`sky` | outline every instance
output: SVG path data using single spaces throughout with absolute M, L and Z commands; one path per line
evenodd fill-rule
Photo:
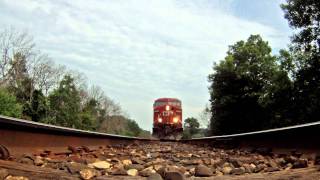
M 0 0 L 0 30 L 6 27 L 13 27 L 19 30 L 28 31 L 33 37 L 38 49 L 47 54 L 53 59 L 55 63 L 64 65 L 71 69 L 84 73 L 90 83 L 100 86 L 108 96 L 120 104 L 125 112 L 144 129 L 151 130 L 152 126 L 152 105 L 154 100 L 160 97 L 172 97 L 179 98 L 182 102 L 184 118 L 191 117 L 198 117 L 209 100 L 207 75 L 213 72 L 212 67 L 214 62 L 218 62 L 224 58 L 229 46 L 240 40 L 246 40 L 250 34 L 259 34 L 268 41 L 275 55 L 282 48 L 286 48 L 292 32 L 283 16 L 283 12 L 279 6 L 283 1 L 279 0 L 157 0 L 75 0 L 71 1 L 59 0 Z

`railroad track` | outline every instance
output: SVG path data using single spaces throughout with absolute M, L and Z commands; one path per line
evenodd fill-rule
M 320 136 L 320 122 L 317 122 L 294 126 L 282 128 L 238 134 L 191 139 L 190 140 L 170 141 L 123 136 L 94 132 L 72 129 L 13 118 L 0 116 L 0 159 L 10 161 L 0 161 L 0 168 L 3 167 L 10 169 L 10 167 L 19 167 L 23 169 L 23 165 L 10 163 L 20 162 L 20 157 L 25 158 L 25 154 L 31 154 L 36 157 L 47 158 L 57 158 L 82 157 L 86 158 L 93 155 L 97 158 L 101 152 L 109 152 L 115 149 L 119 151 L 124 152 L 123 156 L 128 158 L 131 152 L 130 147 L 136 151 L 143 152 L 147 158 L 142 161 L 149 161 L 148 158 L 155 158 L 151 161 L 161 158 L 170 159 L 169 163 L 175 162 L 186 166 L 197 165 L 198 162 L 192 162 L 188 164 L 187 160 L 197 158 L 206 164 L 206 157 L 211 157 L 210 153 L 215 152 L 220 152 L 222 157 L 224 151 L 216 148 L 224 149 L 228 152 L 230 152 L 228 156 L 233 157 L 234 152 L 245 153 L 252 153 L 253 157 L 261 154 L 267 157 L 277 153 L 279 153 L 273 157 L 277 158 L 279 154 L 290 153 L 297 156 L 299 161 L 301 154 L 313 154 L 320 151 L 320 144 L 318 140 Z M 184 154 L 180 156 L 186 159 L 179 161 L 173 158 L 171 153 L 182 154 L 187 150 L 192 153 L 206 151 L 205 156 L 199 155 L 189 156 Z M 155 147 L 160 155 L 154 155 Z M 34 171 L 44 173 L 43 169 L 39 170 Z M 50 175 L 41 178 L 55 177 Z M 229 161 L 230 157 L 222 159 Z M 58 172 L 52 171 L 53 175 Z M 315 158 L 311 161 L 315 163 Z M 190 169 L 186 172 L 191 173 Z M 280 169 L 287 167 L 278 167 Z M 41 176 L 34 176 L 39 178 Z M 295 162 L 292 162 L 293 166 Z M 113 167 L 117 166 L 113 164 Z

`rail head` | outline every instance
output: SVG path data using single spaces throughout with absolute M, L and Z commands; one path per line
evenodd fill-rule
M 0 129 L 5 127 L 9 125 L 11 126 L 18 127 L 22 128 L 26 130 L 41 131 L 49 131 L 52 133 L 60 133 L 76 135 L 90 136 L 101 137 L 111 138 L 120 139 L 134 140 L 149 141 L 154 139 L 134 137 L 119 135 L 103 133 L 77 129 L 72 128 L 64 127 L 48 124 L 47 124 L 31 121 L 15 118 L 0 115 Z
M 254 136 L 263 135 L 267 135 L 277 133 L 285 133 L 291 131 L 291 132 L 304 129 L 311 128 L 319 128 L 320 131 L 320 121 L 316 121 L 318 122 L 305 123 L 305 124 L 289 126 L 280 128 L 269 129 L 267 130 L 255 131 L 243 133 L 232 134 L 226 135 L 222 135 L 205 137 L 197 138 L 193 138 L 187 141 L 209 140 L 227 140 L 227 139 L 231 140 L 235 138 L 249 137 Z

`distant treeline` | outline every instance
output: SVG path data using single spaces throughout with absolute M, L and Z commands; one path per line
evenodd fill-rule
M 33 121 L 87 130 L 93 130 L 101 132 L 133 136 L 149 136 L 149 132 L 142 130 L 134 120 L 129 119 L 121 109 L 120 105 L 116 103 L 104 94 L 104 92 L 97 86 L 88 87 L 83 74 L 68 70 L 63 66 L 57 65 L 46 55 L 37 50 L 31 36 L 25 33 L 10 28 L 0 31 L 0 110 L 0 114 L 13 117 L 21 118 Z
M 318 121 L 320 116 L 320 16 L 320 1 L 316 0 L 300 1 L 302 0 L 287 0 L 287 3 L 280 5 L 290 25 L 295 31 L 292 37 L 292 41 L 287 50 L 280 50 L 279 55 L 272 55 L 270 45 L 258 35 L 252 35 L 245 41 L 240 41 L 230 46 L 226 58 L 213 66 L 214 73 L 209 75 L 210 88 L 210 110 L 211 114 L 210 127 L 210 133 L 215 135 L 220 134 L 229 134 L 273 128 Z

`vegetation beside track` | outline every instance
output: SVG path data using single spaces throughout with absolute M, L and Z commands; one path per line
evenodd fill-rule
M 320 28 L 320 2 L 316 0 L 305 1 L 295 0 L 287 0 L 287 2 L 281 5 L 284 12 L 285 17 L 288 21 L 290 26 L 295 30 L 292 38 L 292 42 L 287 49 L 280 50 L 278 55 L 274 55 L 268 42 L 264 40 L 260 35 L 252 35 L 245 41 L 240 41 L 230 46 L 226 57 L 213 67 L 214 72 L 209 75 L 210 88 L 210 107 L 211 111 L 210 130 L 211 135 L 229 134 L 253 131 L 280 127 L 317 121 L 320 114 L 320 36 L 319 30 Z
M 31 36 L 27 33 L 8 28 L 0 31 L 0 114 L 29 120 L 61 126 L 94 131 L 132 136 L 141 136 L 148 137 L 150 133 L 141 129 L 133 119 L 130 119 L 122 109 L 120 105 L 104 94 L 100 87 L 93 85 L 89 86 L 84 74 L 69 70 L 64 66 L 55 64 L 48 56 L 37 49 Z

